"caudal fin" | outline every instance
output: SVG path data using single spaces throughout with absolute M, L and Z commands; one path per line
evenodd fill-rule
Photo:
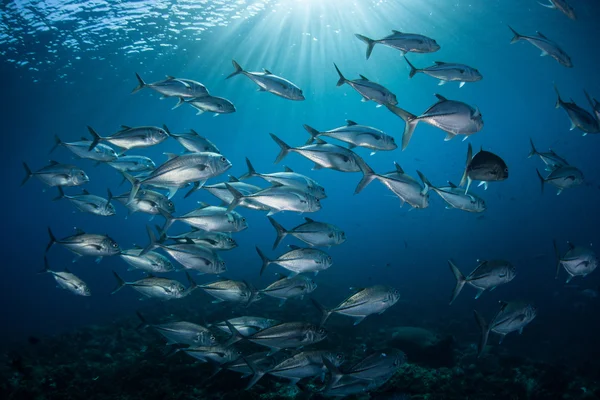
M 307 141 L 305 144 L 308 145 L 313 143 L 316 138 L 320 135 L 320 132 L 306 124 L 303 125 L 304 128 L 311 136 Z
M 266 371 L 262 369 L 255 365 L 253 361 L 242 356 L 242 358 L 246 363 L 253 373 L 252 377 L 248 383 L 245 389 L 248 390 L 251 388 L 265 375 Z
M 58 192 L 59 190 L 59 195 L 52 199 L 54 201 L 56 201 L 65 198 L 65 194 L 64 191 L 61 186 L 57 186 Z
M 166 238 L 166 234 L 171 225 L 175 222 L 176 218 L 171 214 L 167 211 L 159 207 L 159 212 L 164 219 L 165 217 L 165 223 L 163 227 L 158 231 L 159 233 L 159 237 L 163 237 L 163 234 Z
M 256 246 L 256 250 L 260 257 L 262 261 L 262 265 L 261 267 L 260 274 L 261 276 L 268 266 L 272 261 L 262 252 L 258 246 Z
M 48 229 L 49 239 L 50 239 L 45 251 L 47 253 L 50 249 L 57 241 L 56 237 L 53 234 L 50 227 L 48 227 Z
M 242 180 L 244 180 L 253 177 L 258 176 L 258 175 L 252 164 L 248 158 L 246 156 L 246 161 L 248 172 L 242 175 L 237 179 Z
M 449 304 L 451 305 L 456 298 L 457 298 L 464 286 L 466 282 L 466 278 L 464 276 L 457 267 L 452 260 L 448 260 L 448 265 L 449 263 L 450 268 L 454 275 L 456 280 L 456 284 L 452 294 L 452 296 Z
M 22 181 L 21 184 L 22 187 L 33 175 L 33 174 L 31 170 L 25 162 L 23 162 L 23 166 L 25 170 L 26 174 L 26 175 Z
M 113 276 L 114 274 L 116 281 L 117 279 L 117 285 L 115 288 L 111 293 L 112 294 L 116 293 L 117 292 L 122 288 L 128 284 L 113 270 Z
M 198 286 L 191 276 L 187 270 L 185 273 L 189 284 L 187 289 L 185 289 L 184 293 L 181 295 L 184 296 L 184 297 L 190 294 L 196 289 L 198 288 Z
M 149 244 L 140 252 L 140 256 L 142 256 L 146 254 L 152 250 L 158 247 L 158 245 L 159 241 L 157 239 L 155 234 L 152 229 L 148 226 L 146 226 L 147 233 L 149 238 Z
M 135 73 L 138 83 L 138 85 L 132 90 L 131 94 L 135 93 L 142 89 L 146 87 L 147 85 L 140 76 L 137 72 Z
M 402 150 L 405 150 L 409 143 L 411 139 L 415 129 L 419 121 L 416 116 L 412 114 L 407 111 L 388 103 L 383 104 L 393 113 L 402 119 L 406 123 L 405 128 L 403 133 L 402 142 Z
M 54 152 L 59 145 L 63 144 L 63 143 L 59 137 L 58 135 L 54 135 L 55 143 L 54 145 L 49 152 L 50 153 Z
M 555 108 L 559 108 L 563 102 L 560 96 L 560 94 L 556 85 L 555 83 L 554 85 L 554 89 L 556 93 L 557 97 L 557 99 L 555 104 Z
M 531 138 L 530 137 L 530 141 L 531 149 L 528 155 L 528 158 L 530 158 L 538 153 Z
M 523 37 L 518 33 L 510 26 L 508 26 L 509 28 L 512 32 L 514 36 L 513 37 L 510 43 L 511 44 L 512 44 L 518 41 Z
M 232 60 L 232 63 L 235 70 L 234 71 L 234 72 L 227 76 L 226 79 L 228 79 L 236 75 L 240 74 L 244 72 L 242 67 L 234 60 Z
M 231 337 L 223 344 L 224 347 L 228 347 L 242 340 L 246 339 L 246 337 L 239 332 L 228 320 L 224 321 L 231 333 Z
M 319 325 L 320 326 L 322 327 L 325 323 L 329 317 L 331 315 L 332 311 L 326 308 L 319 303 L 315 300 L 311 298 L 312 303 L 314 304 L 316 308 L 320 311 L 322 315 L 321 318 Z
M 272 225 L 275 229 L 277 235 L 274 243 L 273 248 L 274 249 L 278 246 L 283 239 L 288 233 L 288 231 L 275 220 L 271 217 L 270 216 L 266 217 L 268 218 Z
M 125 172 L 121 171 L 121 172 L 125 179 L 127 179 L 132 185 L 132 186 L 126 205 L 130 204 L 135 198 L 140 188 L 141 184 L 139 180 L 131 175 Z
M 88 126 L 87 125 L 88 130 L 92 136 L 93 138 L 92 142 L 89 147 L 88 150 L 89 151 L 93 150 L 98 144 L 102 138 L 92 127 Z
M 362 171 L 363 175 L 355 190 L 354 195 L 359 193 L 378 176 L 369 165 L 361 159 L 357 159 L 359 167 Z
M 229 205 L 227 209 L 227 213 L 231 211 L 238 206 L 244 197 L 244 195 L 228 183 L 225 183 L 226 188 L 227 188 L 233 197 L 233 199 Z
M 50 269 L 47 257 L 45 255 L 44 258 L 44 268 L 37 273 L 45 273 L 50 272 Z
M 330 380 L 327 385 L 323 391 L 325 393 L 332 388 L 335 384 L 339 382 L 340 380 L 344 375 L 329 359 L 328 357 L 322 357 L 322 360 L 327 369 L 330 373 L 331 377 L 330 376 Z
M 471 182 L 470 181 L 468 175 L 469 167 L 471 163 L 472 159 L 472 147 L 470 143 L 469 142 L 468 147 L 466 162 L 465 168 L 459 184 L 460 187 L 464 186 L 464 184 L 468 182 L 465 192 L 465 194 L 467 193 Z
M 478 344 L 478 357 L 480 357 L 487 343 L 488 338 L 490 330 L 488 325 L 478 312 L 474 310 L 475 319 L 481 331 L 481 335 L 480 340 Z
M 270 133 L 270 135 L 273 139 L 280 147 L 281 149 L 274 163 L 278 163 L 289 153 L 292 148 L 272 133 Z
M 336 86 L 342 86 L 347 81 L 346 79 L 341 72 L 335 63 L 334 62 L 334 66 L 339 76 L 338 82 L 337 82 Z
M 136 330 L 141 330 L 145 329 L 150 326 L 150 325 L 139 311 L 136 311 L 136 314 L 140 320 L 140 324 L 136 327 Z
M 541 193 L 544 193 L 545 180 L 544 178 L 540 173 L 538 169 L 536 169 L 536 172 L 538 177 L 540 181 L 541 187 Z
M 356 37 L 363 42 L 367 44 L 366 55 L 366 59 L 368 60 L 376 43 L 376 41 L 367 37 L 363 35 L 357 34 L 355 34 Z
M 420 72 L 420 70 L 414 67 L 414 65 L 410 62 L 406 56 L 404 58 L 408 64 L 410 68 L 409 77 L 410 78 L 414 77 L 415 74 L 419 72 Z

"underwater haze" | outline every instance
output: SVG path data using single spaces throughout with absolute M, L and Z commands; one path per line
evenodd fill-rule
M 596 269 L 600 194 L 600 123 L 599 38 L 600 3 L 588 0 L 542 0 L 547 8 L 534 0 L 377 0 L 12 1 L 0 5 L 0 66 L 6 93 L 2 108 L 4 189 L 3 279 L 0 294 L 2 334 L 1 398 L 273 398 L 339 397 L 385 399 L 592 399 L 600 397 L 599 327 L 600 273 Z M 105 151 L 109 145 L 119 156 L 146 156 L 155 163 L 149 178 L 130 169 L 125 176 L 107 162 L 90 159 L 89 146 Z M 171 271 L 134 270 L 120 254 L 137 246 L 170 262 Z M 234 230 L 201 227 L 179 216 L 209 207 L 232 226 L 237 212 L 247 226 Z M 248 174 L 247 158 L 259 175 L 292 171 L 322 185 L 327 196 L 319 199 L 311 183 L 300 188 Z M 190 321 L 194 332 L 212 332 L 212 343 L 173 339 L 161 324 Z M 339 231 L 318 231 L 328 243 L 300 239 L 292 229 L 313 219 Z M 131 212 L 134 202 L 150 190 L 173 202 L 174 210 L 149 201 L 151 212 Z M 277 320 L 281 324 L 251 328 L 216 323 L 245 315 Z M 192 131 L 217 147 L 204 152 L 186 150 L 177 136 Z M 236 241 L 233 250 L 214 250 L 212 241 L 194 242 L 190 230 Z M 295 356 L 308 365 L 287 377 L 278 364 Z M 68 196 L 81 195 L 84 189 L 97 197 L 83 212 Z M 392 148 L 375 148 L 367 143 L 379 134 L 395 139 Z M 316 248 L 332 259 L 330 267 L 312 264 Z M 357 130 L 341 138 L 326 131 L 347 126 Z M 105 208 L 108 188 L 116 215 L 99 215 Z M 274 250 L 277 232 L 271 219 L 288 231 Z M 220 182 L 225 203 L 206 190 Z M 409 49 L 400 49 L 408 34 L 420 35 Z M 83 141 L 79 157 L 65 143 Z M 218 291 L 205 285 L 218 280 L 230 285 Z M 181 262 L 173 252 L 177 246 L 186 247 L 179 254 L 194 260 Z M 72 183 L 80 168 L 90 181 Z M 294 263 L 277 258 L 296 249 Z M 465 73 L 475 68 L 483 78 L 469 80 Z M 357 34 L 376 41 L 371 52 Z M 313 141 L 303 124 L 322 132 Z M 160 170 L 174 165 L 169 183 Z M 275 328 L 279 342 L 263 338 Z M 285 290 L 264 290 L 277 281 Z M 49 249 L 49 227 L 57 241 Z M 97 146 L 89 126 L 102 137 Z M 257 249 L 272 263 L 265 267 Z M 344 354 L 343 364 L 330 354 Z

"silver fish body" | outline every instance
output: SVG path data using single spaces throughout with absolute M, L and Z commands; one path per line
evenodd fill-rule
M 330 137 L 348 143 L 350 148 L 358 147 L 362 147 L 370 149 L 374 151 L 388 151 L 396 149 L 397 145 L 394 138 L 375 128 L 368 126 L 360 125 L 353 121 L 347 119 L 347 125 L 326 131 L 320 132 L 305 124 L 304 127 L 311 135 L 310 143 L 318 137 Z
M 130 195 L 130 191 L 115 197 L 115 199 L 129 209 L 130 213 L 141 212 L 153 215 L 158 215 L 163 211 L 169 213 L 175 212 L 175 206 L 173 201 L 169 200 L 167 196 L 159 192 L 148 189 L 140 189 L 137 193 L 135 198 L 131 201 L 129 201 Z
M 288 80 L 273 74 L 269 71 L 265 69 L 261 72 L 251 72 L 245 71 L 235 60 L 231 60 L 235 70 L 226 79 L 239 74 L 243 74 L 253 81 L 259 87 L 259 91 L 266 91 L 281 97 L 291 100 L 299 101 L 306 100 L 300 88 Z
M 76 295 L 83 296 L 90 296 L 91 292 L 86 283 L 68 270 L 62 271 L 60 272 L 56 271 L 52 271 L 49 266 L 47 258 L 45 256 L 44 261 L 44 269 L 39 273 L 50 273 L 55 280 L 59 288 L 64 289 Z
M 118 170 L 118 171 L 131 173 L 134 172 L 140 172 L 151 171 L 155 169 L 156 167 L 155 163 L 148 157 L 142 156 L 132 155 L 134 156 L 120 156 L 115 160 L 107 163 L 112 167 Z M 100 144 L 96 148 L 102 145 Z
M 276 230 L 277 236 L 272 249 L 275 249 L 282 239 L 289 234 L 306 243 L 311 246 L 328 247 L 334 245 L 338 245 L 346 241 L 346 233 L 336 226 L 331 224 L 315 221 L 307 217 L 304 218 L 306 222 L 288 231 L 284 228 L 272 218 L 268 217 L 271 223 Z
M 186 289 L 184 285 L 175 280 L 164 278 L 155 277 L 151 275 L 139 280 L 131 282 L 124 281 L 114 270 L 113 273 L 117 281 L 117 287 L 112 291 L 112 295 L 125 286 L 133 287 L 132 288 L 144 296 L 151 298 L 155 298 L 165 300 L 177 299 L 185 297 L 191 293 L 196 288 L 195 284 L 189 275 L 187 275 L 188 279 L 190 282 L 190 287 Z
M 245 336 L 252 335 L 257 332 L 273 326 L 279 324 L 280 322 L 276 320 L 259 317 L 245 316 L 229 319 L 227 320 L 239 333 Z M 221 330 L 226 333 L 230 334 L 232 333 L 225 321 L 210 325 Z
M 536 32 L 538 36 L 531 36 L 521 35 L 509 26 L 510 29 L 514 35 L 510 43 L 512 44 L 522 40 L 530 43 L 542 51 L 541 56 L 545 56 L 548 55 L 553 58 L 562 65 L 569 68 L 574 67 L 568 54 L 561 49 L 557 44 L 549 39 L 540 32 Z
M 202 97 L 194 98 L 186 100 L 181 99 L 179 103 L 174 107 L 177 107 L 181 104 L 186 103 L 193 107 L 197 110 L 197 115 L 203 114 L 205 112 L 211 112 L 217 114 L 223 114 L 232 113 L 236 111 L 236 109 L 233 103 L 227 99 L 221 97 L 211 96 L 206 96 Z
M 385 104 L 390 104 L 394 105 L 398 104 L 396 95 L 382 85 L 371 81 L 363 75 L 360 75 L 360 79 L 350 80 L 346 79 L 341 72 L 335 63 L 334 65 L 339 76 L 337 86 L 341 86 L 346 83 L 362 96 L 362 100 L 360 101 L 366 102 L 370 100 L 380 105 Z
M 245 217 L 234 211 L 228 211 L 226 207 L 210 206 L 202 203 L 200 208 L 191 211 L 179 217 L 170 216 L 165 214 L 167 221 L 163 229 L 165 233 L 174 221 L 181 221 L 193 227 L 209 232 L 220 232 L 224 233 L 239 232 L 247 228 L 248 225 Z
M 91 150 L 90 149 L 91 141 L 85 139 L 75 142 L 64 142 L 55 134 L 55 145 L 50 152 L 52 152 L 59 146 L 63 146 L 80 158 L 84 159 L 88 159 L 99 162 L 113 162 L 117 160 L 118 156 L 114 149 L 107 145 L 103 144 L 99 144 Z
M 170 97 L 191 98 L 205 96 L 209 95 L 209 92 L 204 85 L 196 81 L 182 78 L 176 78 L 172 76 L 168 76 L 165 80 L 158 81 L 153 83 L 146 83 L 136 72 L 136 77 L 138 81 L 138 86 L 132 90 L 132 94 L 144 88 L 149 88 L 157 92 L 165 97 Z
M 311 293 L 316 289 L 317 285 L 312 279 L 302 275 L 296 275 L 292 277 L 283 277 L 270 285 L 264 289 L 260 290 L 260 293 L 276 298 L 284 300 L 297 297 L 303 298 L 306 295 Z
M 301 248 L 290 244 L 290 250 L 277 258 L 272 260 L 266 257 L 262 251 L 257 246 L 256 249 L 263 262 L 260 273 L 262 275 L 266 268 L 271 264 L 276 264 L 292 272 L 292 276 L 297 274 L 314 272 L 315 276 L 320 271 L 328 269 L 332 264 L 332 258 L 326 252 L 313 248 Z
M 240 303 L 248 306 L 251 303 L 260 299 L 260 295 L 250 286 L 245 282 L 230 280 L 226 279 L 198 286 L 204 291 L 217 299 L 214 303 L 221 302 L 225 302 Z
M 584 181 L 583 173 L 575 167 L 567 165 L 555 169 L 545 178 L 536 170 L 538 177 L 540 180 L 542 193 L 544 192 L 544 183 L 549 183 L 559 189 L 558 190 L 557 195 L 561 194 L 563 190 L 574 187 L 580 186 Z
M 50 187 L 59 186 L 78 186 L 89 182 L 89 178 L 83 170 L 73 165 L 61 164 L 55 161 L 51 161 L 50 164 L 33 173 L 26 163 L 22 163 L 27 174 L 20 185 L 24 185 L 31 177 L 35 177 L 43 183 Z
M 82 194 L 76 195 L 66 195 L 60 186 L 58 186 L 59 192 L 59 196 L 52 200 L 66 199 L 75 205 L 80 211 L 101 216 L 112 216 L 116 214 L 116 211 L 114 207 L 110 202 L 112 196 L 109 190 L 109 200 L 96 195 L 93 195 L 84 190 Z
M 194 243 L 198 244 L 210 249 L 222 251 L 231 250 L 238 246 L 236 241 L 227 233 L 205 231 L 194 227 L 193 230 L 179 235 L 169 236 L 167 238 L 181 243 L 190 240 Z
M 503 260 L 482 261 L 478 265 L 469 275 L 465 277 L 456 266 L 452 260 L 448 260 L 449 266 L 455 277 L 457 282 L 451 298 L 450 305 L 454 301 L 461 291 L 465 284 L 467 284 L 477 289 L 477 293 L 474 299 L 478 299 L 485 290 L 493 290 L 498 286 L 508 283 L 513 280 L 516 275 L 516 269 L 510 262 Z
M 212 142 L 206 138 L 200 135 L 194 130 L 190 128 L 190 133 L 179 134 L 175 134 L 167 131 L 170 136 L 172 137 L 188 151 L 197 153 L 204 152 L 220 153 L 219 149 Z
M 405 56 L 405 58 L 410 68 L 409 78 L 411 78 L 418 73 L 422 73 L 440 80 L 439 85 L 443 85 L 447 82 L 458 81 L 461 87 L 467 82 L 475 82 L 481 80 L 483 77 L 481 73 L 476 69 L 463 64 L 451 63 L 436 61 L 435 65 L 420 69 L 415 68 Z
M 366 57 L 368 60 L 376 43 L 399 50 L 402 56 L 409 52 L 420 53 L 429 53 L 438 51 L 440 48 L 439 44 L 433 39 L 423 35 L 410 33 L 405 33 L 393 29 L 391 34 L 381 39 L 374 40 L 362 35 L 356 34 L 355 36 L 360 40 L 367 44 Z
M 102 137 L 92 128 L 88 126 L 88 129 L 93 138 L 92 144 L 89 146 L 91 151 L 97 145 L 99 141 L 106 141 L 114 145 L 126 150 L 134 148 L 142 148 L 152 146 L 160 143 L 167 139 L 168 135 L 164 129 L 152 126 L 146 126 L 134 127 L 122 126 L 121 130 L 108 137 Z
M 121 251 L 120 256 L 125 262 L 131 266 L 131 269 L 137 269 L 152 273 L 166 273 L 174 270 L 174 267 L 168 258 L 159 253 L 150 251 L 141 256 L 143 249 L 138 248 Z
M 599 261 L 597 256 L 593 250 L 589 247 L 577 246 L 569 243 L 569 250 L 562 256 L 561 256 L 557 247 L 556 242 L 553 242 L 557 260 L 556 274 L 557 278 L 561 265 L 568 274 L 567 283 L 571 281 L 573 277 L 578 276 L 585 277 L 596 269 L 598 266 Z
M 106 235 L 94 234 L 89 234 L 79 230 L 76 234 L 59 240 L 55 238 L 49 227 L 48 232 L 50 237 L 50 241 L 46 249 L 46 253 L 54 243 L 58 244 L 79 256 L 90 256 L 95 257 L 99 260 L 105 256 L 112 256 L 120 254 L 121 250 L 118 244 L 113 239 Z

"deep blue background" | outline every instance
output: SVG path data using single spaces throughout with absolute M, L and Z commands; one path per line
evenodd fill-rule
M 2 108 L 3 152 L 3 268 L 0 291 L 2 344 L 30 335 L 50 334 L 132 313 L 139 305 L 136 292 L 126 289 L 111 297 L 113 268 L 132 281 L 142 275 L 125 272 L 126 266 L 117 256 L 96 264 L 88 258 L 71 265 L 72 255 L 57 245 L 48 255 L 53 269 L 68 267 L 90 285 L 93 295 L 85 299 L 57 289 L 50 275 L 38 275 L 47 241 L 46 227 L 50 225 L 58 238 L 72 234 L 74 226 L 95 233 L 107 233 L 124 247 L 146 243 L 147 214 L 125 217 L 127 211 L 117 203 L 118 215 L 107 219 L 75 212 L 68 201 L 52 202 L 56 189 L 45 189 L 34 179 L 21 189 L 22 160 L 38 170 L 50 159 L 82 165 L 92 180 L 85 188 L 103 196 L 108 186 L 115 194 L 128 190 L 114 169 L 75 159 L 64 147 L 49 155 L 55 133 L 68 142 L 87 135 L 86 124 L 106 136 L 122 125 L 167 125 L 174 133 L 194 129 L 211 139 L 234 165 L 229 172 L 237 176 L 245 172 L 244 157 L 248 156 L 260 172 L 280 171 L 282 166 L 272 164 L 279 149 L 267 133 L 274 132 L 291 145 L 302 145 L 308 137 L 301 124 L 324 130 L 340 126 L 346 118 L 382 129 L 400 140 L 404 123 L 385 109 L 365 102 L 348 86 L 337 88 L 334 61 L 350 80 L 362 74 L 396 92 L 401 107 L 418 114 L 435 102 L 434 93 L 479 106 L 486 126 L 468 141 L 503 156 L 511 170 L 508 181 L 491 184 L 489 190 L 474 189 L 489 205 L 483 217 L 448 209 L 433 192 L 429 209 L 410 211 L 377 182 L 355 197 L 352 193 L 361 176 L 327 170 L 311 171 L 312 163 L 293 153 L 282 163 L 321 182 L 329 193 L 321 211 L 309 217 L 336 224 L 347 232 L 348 242 L 329 250 L 336 264 L 316 278 L 317 283 L 338 288 L 339 293 L 314 292 L 316 297 L 331 305 L 346 296 L 348 287 L 382 282 L 399 288 L 404 299 L 391 310 L 414 323 L 473 341 L 478 332 L 471 313 L 475 307 L 490 319 L 500 300 L 529 299 L 539 307 L 538 317 L 521 338 L 508 338 L 505 347 L 535 356 L 574 359 L 587 353 L 595 336 L 599 299 L 588 299 L 579 293 L 585 288 L 598 288 L 600 272 L 571 281 L 576 287 L 565 287 L 565 272 L 555 281 L 552 238 L 566 251 L 566 240 L 585 245 L 598 242 L 600 183 L 597 158 L 600 137 L 572 131 L 564 110 L 554 110 L 555 95 L 551 84 L 555 81 L 564 96 L 589 109 L 582 89 L 600 98 L 600 84 L 597 77 L 600 9 L 592 1 L 572 1 L 580 19 L 572 21 L 557 11 L 545 9 L 533 1 L 474 1 L 442 6 L 433 1 L 318 6 L 294 1 L 272 13 L 269 6 L 255 17 L 205 31 L 199 41 L 182 34 L 176 49 L 127 54 L 120 48 L 132 43 L 109 31 L 110 43 L 77 54 L 69 50 L 38 72 L 0 58 L 5 93 Z M 435 184 L 460 180 L 468 144 L 457 139 L 444 143 L 444 133 L 420 123 L 407 151 L 382 152 L 370 157 L 368 150 L 357 150 L 378 173 L 392 170 L 395 160 L 413 177 L 419 169 Z M 370 60 L 364 60 L 365 46 L 353 36 L 358 32 L 377 39 L 393 29 L 422 33 L 435 38 L 443 48 L 436 54 L 408 55 L 418 68 L 439 60 L 469 64 L 481 70 L 485 79 L 459 89 L 455 82 L 438 87 L 436 80 L 420 74 L 409 80 L 407 65 L 395 50 L 377 45 Z M 197 116 L 189 106 L 170 111 L 175 100 L 161 100 L 149 89 L 131 96 L 137 71 L 148 81 L 160 80 L 166 74 L 200 80 L 215 94 L 233 100 L 238 112 L 213 118 L 210 114 Z M 256 244 L 274 257 L 285 249 L 269 250 L 276 234 L 262 213 L 241 209 L 251 228 L 235 236 L 240 248 L 223 254 L 229 269 L 226 277 L 251 280 L 258 288 L 268 285 L 272 277 L 259 277 L 260 260 L 253 249 Z M 474 268 L 477 259 L 507 258 L 517 266 L 518 276 L 512 283 L 473 301 L 474 290 L 467 287 L 452 307 L 446 305 L 455 282 L 445 260 L 454 258 L 465 275 Z M 534 168 L 544 168 L 539 158 L 527 159 L 530 136 L 541 151 L 550 147 L 583 171 L 588 185 L 557 195 L 550 185 L 542 196 Z M 304 90 L 307 101 L 293 102 L 257 91 L 245 76 L 223 80 L 232 70 L 232 57 L 249 70 L 268 69 L 295 82 Z M 509 44 L 512 35 L 506 24 L 527 35 L 538 30 L 559 43 L 572 59 L 575 67 L 568 70 L 527 43 Z M 155 148 L 128 152 L 150 156 L 159 164 L 165 160 L 162 152 L 180 152 L 182 148 L 172 139 Z M 177 215 L 194 208 L 194 200 L 218 204 L 210 194 L 201 192 L 184 201 L 180 192 L 176 197 Z M 37 34 L 38 43 L 21 42 L 26 50 L 44 59 L 52 33 Z M 288 229 L 302 222 L 299 215 L 284 213 L 274 217 Z M 208 306 L 209 298 L 197 291 L 198 307 Z M 376 329 L 379 316 L 366 321 Z M 186 229 L 178 223 L 173 231 Z M 299 243 L 287 238 L 283 244 Z M 183 281 L 183 273 L 172 274 Z M 144 36 L 143 25 L 136 32 Z

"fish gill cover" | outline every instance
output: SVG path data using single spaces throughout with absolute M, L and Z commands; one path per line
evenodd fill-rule
M 5 93 L 2 111 L 4 135 L 4 285 L 0 293 L 3 329 L 0 398 L 305 398 L 344 397 L 384 399 L 593 399 L 599 397 L 597 240 L 599 188 L 596 147 L 600 125 L 597 41 L 599 6 L 582 0 L 512 1 L 224 1 L 7 1 L 0 9 L 0 55 Z

